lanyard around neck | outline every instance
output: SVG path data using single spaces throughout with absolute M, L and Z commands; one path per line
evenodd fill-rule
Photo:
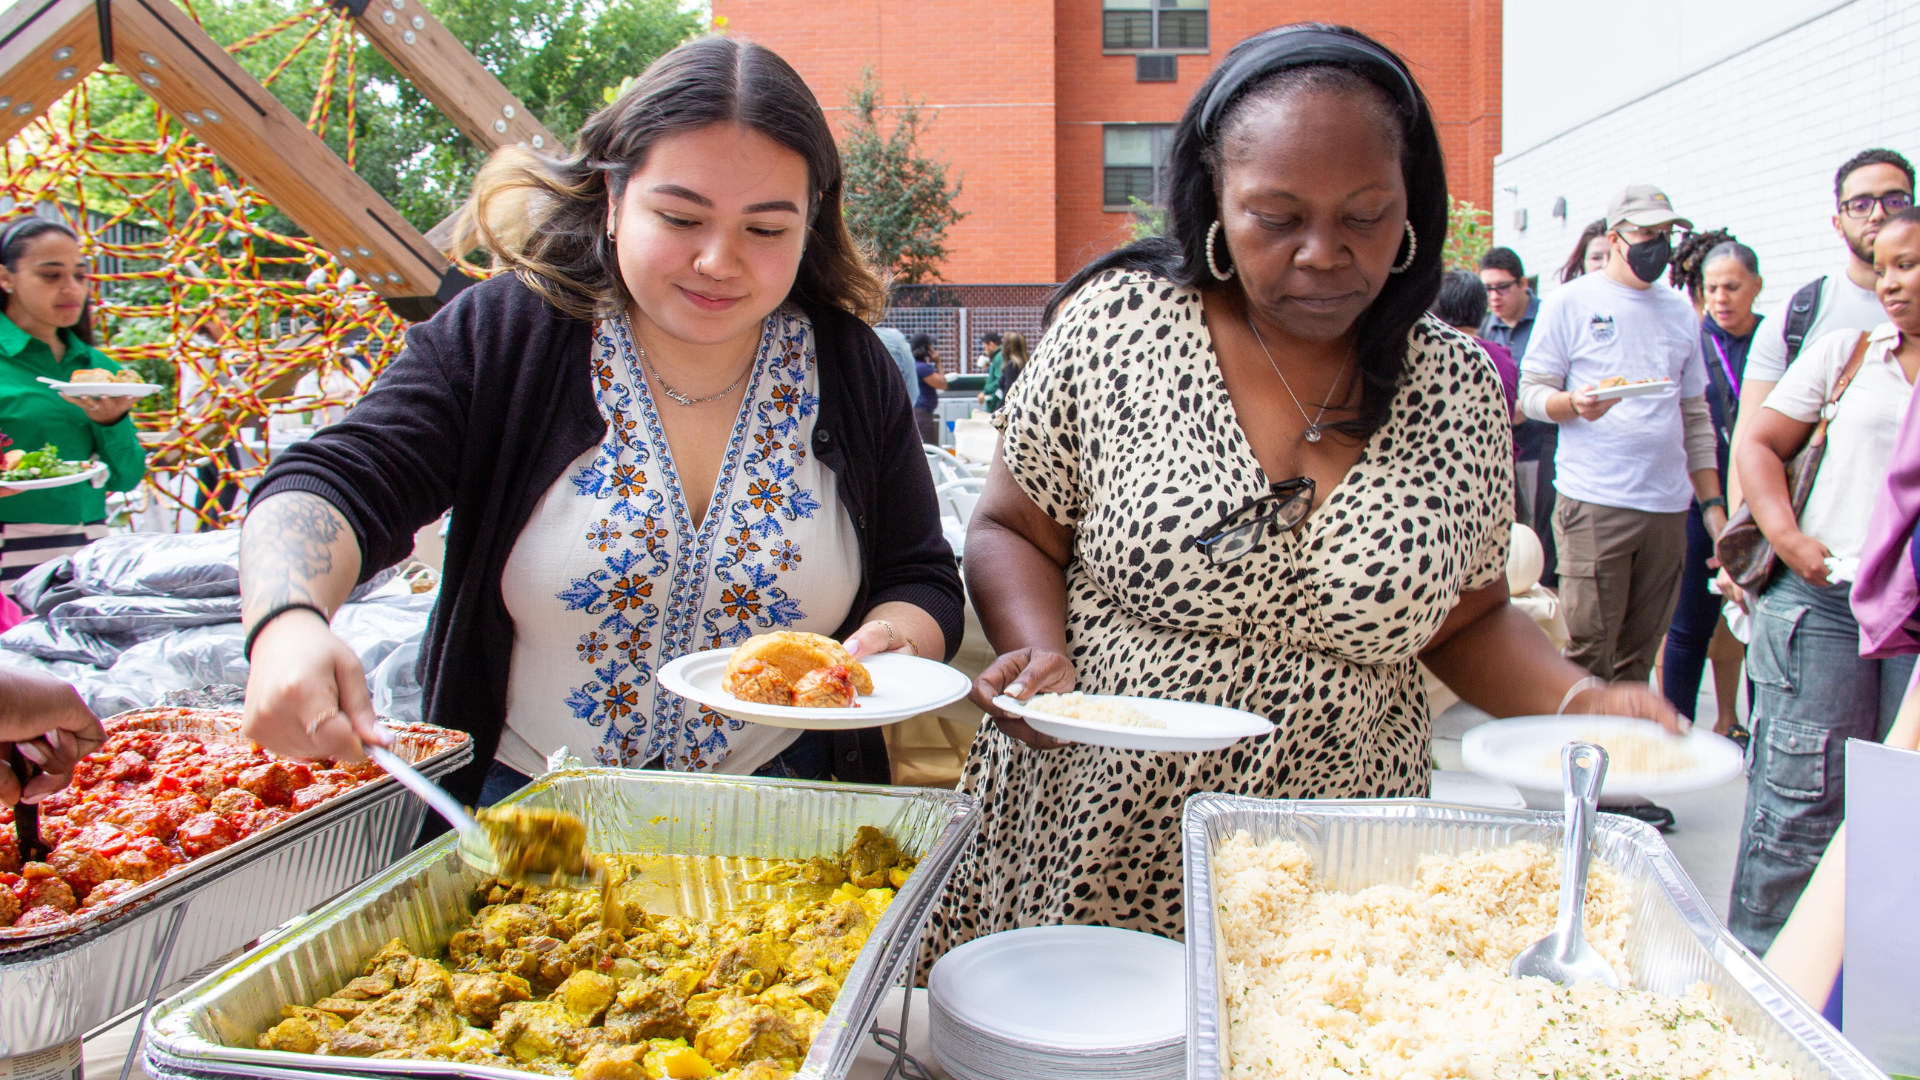
M 1719 336 L 1709 332 L 1708 336 L 1712 342 L 1729 384 L 1736 396 L 1740 393 L 1741 385 L 1740 377 L 1734 372 L 1727 353 Z

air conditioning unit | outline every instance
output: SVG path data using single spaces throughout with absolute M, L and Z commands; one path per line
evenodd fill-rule
M 1177 54 L 1137 54 L 1136 59 L 1136 82 L 1177 82 Z

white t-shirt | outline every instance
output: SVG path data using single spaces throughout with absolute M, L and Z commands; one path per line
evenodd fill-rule
M 1838 330 L 1852 330 L 1856 335 L 1877 326 L 1887 319 L 1875 292 L 1854 284 L 1845 271 L 1826 275 L 1814 318 L 1803 340 L 1802 356 L 1815 340 Z M 1778 382 L 1787 371 L 1785 334 L 1790 297 L 1768 311 L 1755 334 L 1744 369 L 1743 379 Z
M 1862 550 L 1880 486 L 1884 484 L 1891 455 L 1912 398 L 1913 387 L 1893 353 L 1901 338 L 1895 325 L 1884 321 L 1871 332 L 1870 342 L 1860 368 L 1837 405 L 1827 430 L 1827 447 L 1799 523 L 1801 531 L 1824 543 L 1837 558 L 1858 558 Z M 1859 331 L 1841 330 L 1810 341 L 1767 399 L 1764 406 L 1803 423 L 1814 423 L 1858 341 Z
M 545 757 L 562 746 L 593 764 L 632 768 L 659 759 L 668 770 L 748 774 L 797 740 L 799 731 L 728 719 L 658 686 L 653 674 L 669 661 L 699 650 L 736 645 L 753 634 L 785 629 L 831 634 L 846 620 L 860 581 L 859 543 L 832 472 L 810 451 L 818 409 L 818 376 L 812 329 L 804 314 L 784 307 L 770 316 L 705 520 L 692 522 L 656 407 L 622 323 L 605 319 L 596 326 L 591 357 L 596 405 L 608 424 L 603 442 L 578 458 L 546 492 L 517 538 L 503 572 L 500 590 L 514 626 L 505 728 L 495 759 L 530 776 L 544 771 Z
M 1558 493 L 1583 502 L 1649 512 L 1684 512 L 1694 496 L 1688 472 L 1681 399 L 1704 395 L 1706 376 L 1697 317 L 1687 299 L 1662 284 L 1641 291 L 1617 283 L 1602 273 L 1586 274 L 1543 298 L 1522 367 L 1524 376 L 1538 374 L 1562 389 L 1586 389 L 1616 375 L 1630 380 L 1670 379 L 1678 386 L 1663 393 L 1620 400 L 1596 422 L 1577 417 L 1560 425 L 1554 484 Z

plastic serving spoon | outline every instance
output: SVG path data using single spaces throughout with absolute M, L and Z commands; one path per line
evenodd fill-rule
M 460 802 L 403 759 L 384 748 L 369 744 L 364 747 L 369 757 L 397 781 L 417 795 L 453 826 L 460 839 L 456 848 L 462 861 L 485 872 L 505 876 L 488 830 L 461 806 Z M 596 860 L 589 860 L 587 870 L 584 874 L 565 875 L 526 873 L 512 876 L 529 884 L 575 888 L 594 888 L 603 884 L 604 872 Z
M 1509 972 L 1515 977 L 1538 976 L 1567 987 L 1582 979 L 1592 979 L 1617 990 L 1620 986 L 1613 968 L 1585 941 L 1582 917 L 1591 853 L 1591 843 L 1598 797 L 1607 768 L 1608 756 L 1602 747 L 1589 743 L 1570 743 L 1562 749 L 1566 823 L 1557 921 L 1554 931 L 1516 955 Z

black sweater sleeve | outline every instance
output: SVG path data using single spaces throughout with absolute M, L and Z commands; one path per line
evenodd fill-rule
M 321 497 L 340 510 L 355 531 L 362 552 L 361 581 L 410 555 L 417 530 L 440 517 L 451 506 L 472 397 L 473 366 L 443 363 L 440 339 L 456 319 L 450 310 L 447 322 L 436 320 L 409 328 L 406 346 L 344 420 L 277 454 L 267 475 L 251 499 L 254 504 L 283 491 L 305 491 Z
M 874 459 L 872 551 L 869 557 L 868 605 L 904 600 L 928 612 L 943 629 L 946 660 L 956 654 L 964 633 L 964 596 L 953 552 L 943 533 L 934 485 L 904 385 L 888 351 L 871 328 L 848 315 L 838 317 L 840 335 L 855 363 L 848 366 L 859 385 L 855 396 L 865 399 L 865 425 Z

